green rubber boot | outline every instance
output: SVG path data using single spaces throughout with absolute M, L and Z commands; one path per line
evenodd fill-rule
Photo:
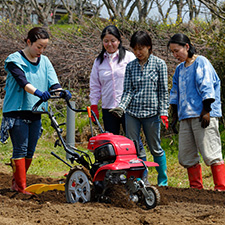
M 166 156 L 164 151 L 164 154 L 161 156 L 153 156 L 154 160 L 154 162 L 158 163 L 159 165 L 156 169 L 158 173 L 158 179 L 157 177 L 158 182 L 158 186 L 168 186 L 167 169 Z

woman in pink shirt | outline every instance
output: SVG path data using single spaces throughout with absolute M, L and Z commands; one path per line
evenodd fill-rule
M 101 52 L 95 60 L 93 65 L 92 70 L 90 77 L 90 96 L 91 108 L 95 113 L 98 119 L 99 118 L 98 105 L 100 98 L 102 102 L 102 108 L 104 127 L 106 131 L 116 134 L 119 134 L 120 130 L 120 123 L 125 127 L 125 120 L 124 115 L 120 118 L 115 117 L 112 113 L 108 113 L 110 109 L 117 107 L 120 102 L 123 90 L 124 77 L 126 66 L 129 62 L 135 59 L 134 54 L 123 47 L 119 30 L 113 25 L 109 25 L 103 29 L 101 36 L 103 46 Z
M 98 106 L 99 100 L 101 100 L 102 106 L 103 121 L 105 130 L 114 134 L 120 134 L 120 125 L 122 124 L 123 129 L 125 132 L 125 115 L 119 118 L 112 114 L 109 110 L 118 106 L 120 102 L 123 91 L 123 87 L 125 71 L 127 64 L 132 61 L 136 58 L 134 54 L 123 47 L 120 33 L 117 27 L 113 25 L 109 25 L 103 29 L 101 36 L 102 44 L 102 51 L 95 60 L 92 69 L 90 77 L 90 96 L 91 108 L 95 113 L 98 119 L 99 117 Z M 144 148 L 141 139 L 139 145 L 141 150 Z M 138 156 L 141 158 L 146 156 Z M 94 118 L 91 119 L 94 121 Z

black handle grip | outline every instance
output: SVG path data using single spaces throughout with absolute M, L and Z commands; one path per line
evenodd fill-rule
M 43 99 L 42 101 L 41 99 L 36 103 L 35 104 L 32 108 L 32 112 L 36 114 L 40 114 L 44 112 L 42 111 L 37 111 L 38 107 L 43 103 Z

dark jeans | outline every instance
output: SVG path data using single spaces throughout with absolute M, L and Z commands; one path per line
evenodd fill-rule
M 122 123 L 123 130 L 125 133 L 125 115 L 124 115 L 120 118 L 119 118 L 115 116 L 111 113 L 110 114 L 109 109 L 102 109 L 103 116 L 103 120 L 104 126 L 105 131 L 107 131 L 114 134 L 119 135 L 120 133 L 120 126 Z
M 143 127 L 143 129 L 147 142 L 149 148 L 152 155 L 155 156 L 160 156 L 164 155 L 164 151 L 160 145 L 161 141 L 160 136 L 160 118 L 158 115 L 146 118 L 138 118 L 131 116 L 128 114 L 126 114 L 126 121 L 127 137 L 134 140 L 139 140 L 141 127 Z M 144 151 L 139 154 L 143 157 L 147 155 L 146 154 L 145 151 Z
M 41 127 L 41 120 L 32 121 L 28 120 L 20 119 L 16 119 L 13 128 L 9 130 L 10 135 L 13 146 L 13 154 L 12 158 L 24 158 L 24 157 L 28 158 L 32 158 L 35 150 L 38 139 L 40 137 Z

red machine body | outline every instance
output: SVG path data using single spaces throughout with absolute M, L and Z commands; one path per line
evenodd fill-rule
M 135 145 L 133 141 L 123 136 L 119 135 L 115 135 L 111 133 L 103 133 L 89 139 L 88 148 L 90 151 L 94 153 L 96 160 L 101 161 L 103 165 L 97 170 L 94 176 L 93 181 L 100 181 L 104 180 L 105 175 L 108 170 L 118 171 L 121 170 L 126 170 L 128 179 L 131 175 L 137 178 L 141 178 L 143 173 L 146 168 L 145 165 L 148 167 L 155 167 L 159 165 L 157 163 L 145 161 L 143 165 L 143 161 L 137 157 L 137 151 Z

